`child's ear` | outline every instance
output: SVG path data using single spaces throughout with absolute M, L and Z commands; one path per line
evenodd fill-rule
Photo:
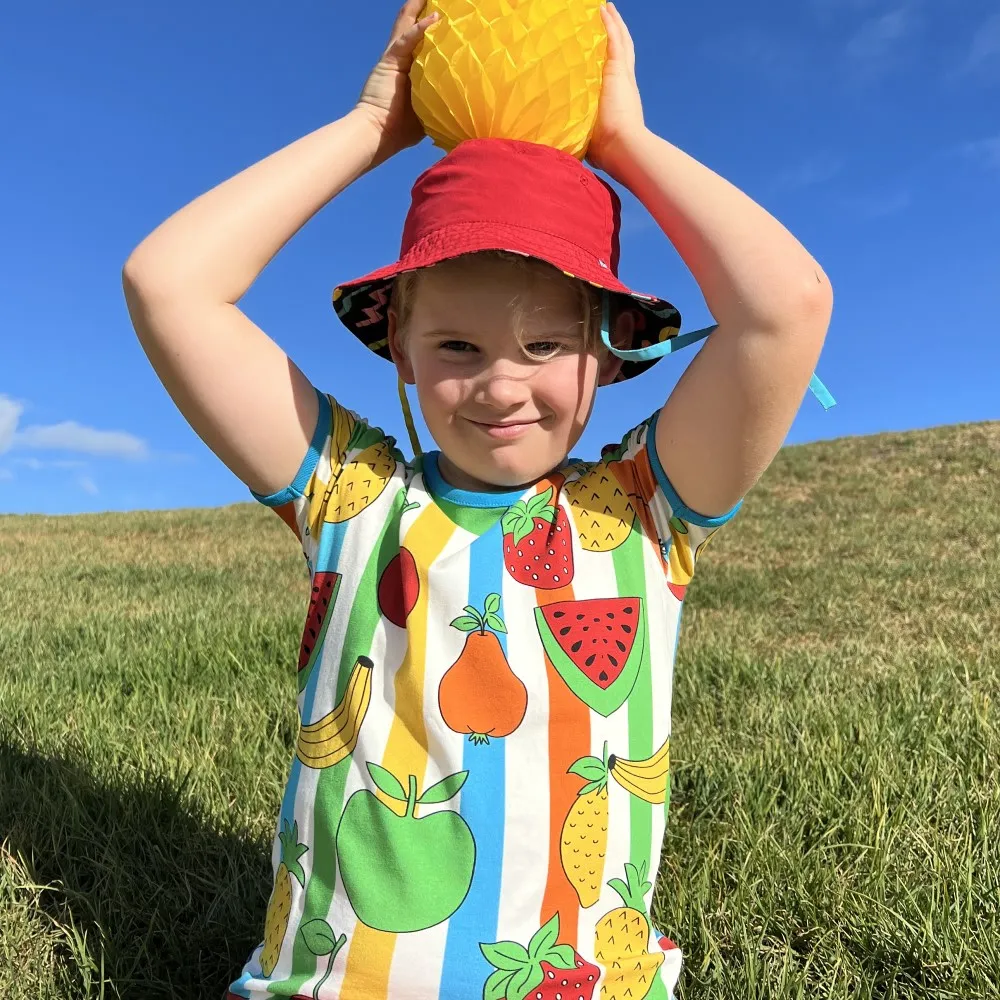
M 390 308 L 387 317 L 388 328 L 387 341 L 391 357 L 403 382 L 409 385 L 414 385 L 415 381 L 412 366 L 404 349 L 400 342 L 398 322 L 398 316 L 394 308 Z
M 634 311 L 630 309 L 622 309 L 615 317 L 610 339 L 612 344 L 616 349 L 625 350 L 631 348 L 636 328 Z M 605 352 L 600 368 L 598 385 L 606 385 L 612 383 L 618 375 L 624 361 L 610 352 Z

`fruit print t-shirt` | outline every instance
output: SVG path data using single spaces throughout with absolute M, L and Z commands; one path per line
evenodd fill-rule
M 274 880 L 261 943 L 230 990 L 231 998 L 310 997 L 316 1000 L 579 1000 L 667 1000 L 679 975 L 682 953 L 650 922 L 649 907 L 669 802 L 669 746 L 672 673 L 683 599 L 699 553 L 713 532 L 733 515 L 707 519 L 687 509 L 669 484 L 653 449 L 655 417 L 636 428 L 593 464 L 574 460 L 526 491 L 477 493 L 455 489 L 441 478 L 436 452 L 406 462 L 393 440 L 319 392 L 320 415 L 310 449 L 293 483 L 277 494 L 254 497 L 280 515 L 300 540 L 313 585 L 297 670 L 300 728 L 272 848 Z

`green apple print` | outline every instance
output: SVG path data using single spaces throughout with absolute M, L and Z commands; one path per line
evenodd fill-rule
M 318 1000 L 321 988 L 331 974 L 336 957 L 346 942 L 346 935 L 342 934 L 336 938 L 332 929 L 325 919 L 317 918 L 307 922 L 301 927 L 299 932 L 310 952 L 317 957 L 329 956 L 326 971 L 320 980 L 314 985 L 313 994 L 314 1000 Z
M 462 905 L 471 885 L 475 862 L 475 842 L 469 826 L 457 811 L 441 810 L 420 818 L 415 815 L 417 805 L 441 804 L 454 797 L 465 783 L 469 771 L 458 772 L 429 787 L 418 797 L 417 776 L 408 775 L 408 790 L 386 769 L 369 761 L 367 768 L 376 786 L 390 799 L 407 804 L 401 817 L 368 790 L 355 791 L 345 807 L 337 835 L 337 855 L 344 887 L 358 919 L 371 928 L 394 933 L 420 931 L 445 921 Z

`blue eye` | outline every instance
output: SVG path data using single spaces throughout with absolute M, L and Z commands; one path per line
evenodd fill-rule
M 464 353 L 474 352 L 478 350 L 474 345 L 467 342 L 456 340 L 450 340 L 440 343 L 440 348 L 449 352 Z

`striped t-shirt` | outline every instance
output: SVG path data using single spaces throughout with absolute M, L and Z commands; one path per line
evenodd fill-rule
M 433 451 L 408 463 L 387 436 L 320 393 L 320 416 L 309 452 L 290 487 L 257 500 L 274 509 L 299 537 L 312 578 L 312 595 L 298 659 L 299 734 L 273 843 L 274 882 L 261 943 L 230 990 L 234 998 L 302 997 L 317 1000 L 614 1000 L 667 1000 L 680 972 L 680 951 L 650 923 L 649 907 L 669 802 L 669 748 L 672 672 L 684 595 L 702 546 L 730 516 L 708 519 L 685 508 L 668 481 L 652 447 L 655 416 L 592 464 L 574 460 L 525 491 L 480 493 L 458 490 L 443 480 Z

